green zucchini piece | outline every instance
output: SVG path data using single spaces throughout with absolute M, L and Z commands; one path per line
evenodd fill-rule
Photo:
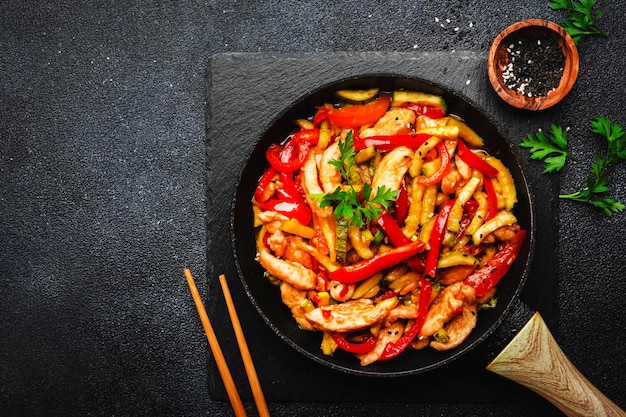
M 342 100 L 354 103 L 358 103 L 367 101 L 372 99 L 376 97 L 379 92 L 379 88 L 371 88 L 373 89 L 355 90 L 348 90 L 348 89 L 336 91 L 336 96 Z
M 348 243 L 348 233 L 349 221 L 344 218 L 338 218 L 336 224 L 337 224 L 336 237 L 336 259 L 339 264 L 344 264 L 346 260 L 347 249 Z
M 459 127 L 459 131 L 458 136 L 465 140 L 469 144 L 478 147 L 485 145 L 483 139 L 471 128 L 463 121 L 452 116 L 449 116 L 446 123 L 446 126 L 455 126 Z
M 440 329 L 440 330 L 433 334 L 433 338 L 438 342 L 443 343 L 447 343 L 450 339 L 450 338 L 447 332 L 444 328 Z
M 437 268 L 446 268 L 459 265 L 463 265 L 467 266 L 472 265 L 478 265 L 478 261 L 475 257 L 463 252 L 459 251 L 450 251 L 441 255 L 438 261 Z
M 370 146 L 358 152 L 355 157 L 355 164 L 360 165 L 366 162 L 367 162 L 376 156 L 377 151 L 375 147 L 374 146 Z
M 416 91 L 395 90 L 393 94 L 393 101 L 404 102 L 408 102 L 417 104 L 433 106 L 445 111 L 447 111 L 447 105 L 445 101 L 442 96 Z

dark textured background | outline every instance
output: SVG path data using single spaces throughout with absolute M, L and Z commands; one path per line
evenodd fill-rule
M 41 2 L 9 0 L 0 5 L 0 369 L 0 414 L 10 415 L 231 415 L 229 404 L 211 399 L 206 342 L 181 269 L 190 266 L 204 295 L 206 291 L 207 209 L 207 117 L 207 76 L 212 55 L 232 52 L 287 53 L 466 51 L 485 54 L 493 38 L 508 24 L 531 16 L 561 21 L 565 15 L 547 8 L 547 0 L 526 2 L 522 8 L 517 1 L 434 1 L 251 2 Z M 623 235 L 626 213 L 608 220 L 588 206 L 559 202 L 558 323 L 553 329 L 560 345 L 582 372 L 621 407 L 626 407 L 626 312 L 623 307 L 626 269 Z M 602 115 L 626 125 L 622 71 L 626 63 L 622 2 L 597 0 L 605 15 L 599 22 L 610 38 L 584 38 L 579 46 L 582 67 L 575 87 L 562 105 L 538 114 L 505 109 L 502 123 L 527 119 L 529 133 L 552 122 L 569 127 L 570 148 L 579 160 L 556 175 L 562 192 L 572 192 L 583 184 L 594 152 L 605 148 L 589 130 L 589 118 Z M 390 404 L 270 402 L 273 415 L 537 415 L 554 415 L 554 409 L 539 399 L 524 405 L 515 402 L 475 403 L 428 403 L 409 400 Z M 626 202 L 624 164 L 611 171 L 612 196 Z M 255 319 L 241 318 L 244 329 Z M 236 380 L 242 386 L 246 378 L 238 372 Z

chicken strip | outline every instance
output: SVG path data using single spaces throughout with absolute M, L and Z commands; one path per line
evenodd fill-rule
M 258 260 L 265 270 L 280 280 L 288 283 L 299 290 L 311 290 L 315 288 L 317 274 L 313 271 L 296 262 L 281 259 L 274 256 L 263 245 L 259 245 L 258 252 L 259 250 Z
M 283 302 L 291 311 L 293 317 L 301 328 L 308 331 L 314 331 L 318 330 L 306 319 L 306 312 L 301 303 L 306 299 L 306 291 L 296 289 L 296 288 L 285 282 L 280 283 L 281 298 Z
M 372 183 L 372 197 L 375 195 L 379 187 L 385 187 L 386 189 L 399 190 L 403 179 L 409 167 L 413 156 L 413 152 L 410 148 L 403 146 L 399 146 L 385 155 L 376 169 Z
M 430 307 L 424 324 L 419 333 L 419 337 L 427 337 L 432 335 L 442 328 L 446 323 L 459 314 L 462 310 L 464 303 L 471 304 L 475 303 L 476 298 L 474 288 L 461 282 L 459 282 L 445 288 L 433 301 Z
M 328 162 L 332 160 L 341 160 L 341 152 L 339 148 L 338 142 L 334 142 L 325 149 L 321 156 L 319 164 L 319 178 L 324 192 L 327 193 L 333 192 L 337 187 L 341 185 L 342 179 L 341 174 L 335 166 Z
M 301 181 L 306 197 L 307 202 L 313 211 L 314 222 L 318 222 L 320 230 L 321 230 L 327 245 L 329 257 L 333 263 L 336 259 L 336 219 L 331 206 L 320 207 L 320 202 L 311 196 L 325 194 L 320 185 L 318 179 L 318 172 L 316 160 L 316 152 L 311 151 L 304 165 L 301 169 Z
M 385 135 L 404 134 L 409 133 L 416 119 L 415 111 L 405 108 L 392 108 L 385 113 L 375 124 L 373 127 L 364 129 L 360 134 L 361 139 L 362 138 L 379 135 Z
M 452 319 L 445 327 L 446 332 L 450 339 L 445 343 L 436 341 L 432 341 L 429 345 L 433 348 L 440 351 L 450 350 L 457 347 L 471 334 L 477 323 L 477 308 L 475 304 L 468 305 L 464 303 L 462 314 Z
M 361 366 L 365 366 L 377 361 L 379 359 L 388 343 L 395 343 L 403 336 L 404 325 L 400 322 L 395 322 L 389 326 L 381 329 L 378 334 L 378 340 L 373 350 L 364 354 L 355 355 L 359 358 Z
M 339 304 L 333 304 L 326 306 L 317 308 L 307 313 L 306 318 L 322 330 L 334 332 L 346 332 L 364 329 L 373 325 L 383 320 L 389 312 L 385 309 L 376 307 L 370 299 L 358 299 L 349 301 Z

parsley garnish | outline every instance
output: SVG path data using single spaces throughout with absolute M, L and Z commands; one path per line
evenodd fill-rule
M 388 209 L 397 197 L 399 191 L 378 187 L 376 194 L 372 197 L 372 187 L 366 182 L 362 187 L 360 193 L 355 189 L 355 185 L 350 177 L 351 170 L 356 169 L 354 143 L 351 130 L 346 137 L 346 141 L 339 141 L 338 143 L 342 158 L 338 160 L 330 160 L 329 163 L 336 167 L 349 186 L 345 188 L 339 186 L 331 193 L 311 195 L 320 201 L 320 207 L 335 206 L 334 213 L 337 218 L 343 218 L 350 221 L 350 225 L 362 227 L 376 220 L 383 209 Z
M 596 26 L 597 22 L 604 14 L 600 11 L 594 14 L 593 9 L 596 0 L 551 0 L 548 6 L 554 10 L 564 10 L 570 13 L 570 17 L 564 20 L 560 25 L 572 38 L 576 45 L 583 35 L 599 35 L 605 37 L 609 36 Z
M 609 217 L 624 210 L 625 206 L 622 202 L 608 197 L 602 198 L 596 198 L 597 194 L 609 192 L 607 168 L 620 160 L 626 160 L 626 135 L 621 126 L 604 117 L 599 117 L 591 121 L 592 132 L 602 135 L 606 139 L 608 144 L 606 154 L 603 156 L 596 153 L 596 160 L 591 165 L 591 173 L 587 178 L 586 187 L 579 191 L 571 194 L 561 195 L 559 197 L 565 199 L 588 203 L 602 210 L 605 215 Z
M 552 124 L 549 132 L 547 136 L 539 129 L 534 136 L 530 133 L 520 144 L 521 147 L 530 148 L 531 159 L 544 159 L 544 173 L 562 170 L 568 156 L 574 159 L 572 155 L 566 151 L 567 143 L 567 131 L 560 127 Z
M 623 211 L 626 207 L 623 202 L 607 197 L 603 197 L 599 195 L 609 191 L 608 176 L 607 171 L 610 166 L 622 160 L 626 160 L 626 134 L 620 125 L 604 117 L 599 117 L 591 120 L 591 131 L 602 136 L 607 140 L 607 145 L 606 155 L 595 154 L 596 159 L 591 165 L 591 172 L 586 181 L 586 186 L 575 193 L 559 195 L 559 198 L 587 203 L 601 210 L 606 216 L 610 217 L 614 214 Z M 547 138 L 540 130 L 534 135 L 529 135 L 521 142 L 520 146 L 530 148 L 531 159 L 544 159 L 544 173 L 560 170 L 564 165 L 567 157 L 575 158 L 566 151 L 567 142 L 565 130 L 552 124 Z

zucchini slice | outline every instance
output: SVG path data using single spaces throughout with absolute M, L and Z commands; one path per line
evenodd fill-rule
M 355 164 L 360 165 L 366 162 L 367 162 L 375 157 L 377 152 L 376 148 L 374 146 L 370 146 L 358 152 L 355 157 Z
M 428 134 L 432 136 L 438 136 L 436 137 L 452 140 L 458 139 L 460 132 L 460 128 L 457 126 L 445 126 L 440 126 L 428 127 L 421 129 L 416 132 L 418 134 Z
M 484 146 L 484 142 L 482 138 L 471 128 L 467 124 L 461 120 L 451 116 L 446 119 L 447 121 L 446 126 L 458 126 L 459 130 L 458 136 L 465 140 L 469 144 L 478 147 Z
M 447 105 L 445 101 L 442 96 L 416 91 L 395 90 L 393 94 L 393 102 L 406 102 L 424 105 L 434 106 L 444 111 L 447 111 Z
M 459 251 L 451 251 L 445 253 L 441 255 L 438 261 L 437 266 L 439 268 L 446 268 L 459 265 L 464 265 L 468 266 L 473 265 L 478 265 L 478 261 L 475 257 L 463 252 Z
M 336 259 L 339 264 L 344 264 L 346 260 L 347 249 L 348 243 L 348 232 L 349 222 L 346 218 L 337 219 L 336 226 Z
M 348 102 L 357 103 L 364 102 L 372 99 L 377 96 L 380 90 L 377 88 L 371 88 L 373 89 L 355 90 L 347 90 L 349 89 L 335 91 L 336 96 L 340 99 Z

